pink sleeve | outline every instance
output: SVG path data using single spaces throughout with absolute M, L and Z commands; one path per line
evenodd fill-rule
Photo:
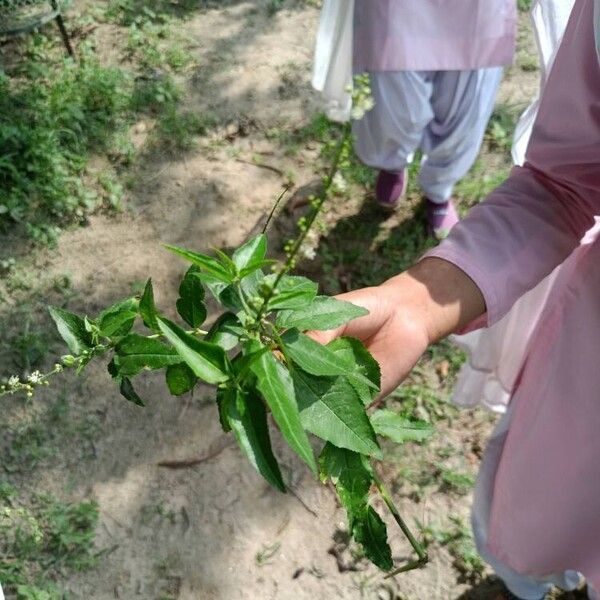
M 450 236 L 438 247 L 425 255 L 441 258 L 453 263 L 469 275 L 481 290 L 486 301 L 488 326 L 498 321 L 525 292 L 532 288 L 569 256 L 600 213 L 600 67 L 596 52 L 593 27 L 593 3 L 588 0 L 577 0 L 565 36 L 546 86 L 526 156 L 526 165 L 521 168 L 514 168 L 509 178 L 452 230 Z

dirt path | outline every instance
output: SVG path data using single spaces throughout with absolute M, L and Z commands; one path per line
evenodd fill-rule
M 97 569 L 73 576 L 65 586 L 78 599 L 282 600 L 325 599 L 437 600 L 491 598 L 494 582 L 474 585 L 461 580 L 460 568 L 446 547 L 432 546 L 432 560 L 427 569 L 389 580 L 345 552 L 340 560 L 359 570 L 340 570 L 337 558 L 328 553 L 345 528 L 345 518 L 328 489 L 316 482 L 278 440 L 275 446 L 295 495 L 274 493 L 248 466 L 234 445 L 223 443 L 215 409 L 208 392 L 200 391 L 192 398 L 172 399 L 157 376 L 148 376 L 138 390 L 149 404 L 144 410 L 123 402 L 101 366 L 93 366 L 82 380 L 65 376 L 46 396 L 36 400 L 36 407 L 60 394 L 67 398 L 73 420 L 92 419 L 94 432 L 85 441 L 58 428 L 52 442 L 57 451 L 36 468 L 13 476 L 25 490 L 42 489 L 75 499 L 93 496 L 101 506 L 96 546 L 108 550 Z M 229 2 L 197 12 L 184 26 L 197 41 L 198 67 L 188 79 L 187 109 L 214 114 L 220 125 L 185 156 L 147 154 L 140 165 L 127 210 L 117 217 L 94 216 L 87 227 L 66 232 L 54 253 L 37 255 L 32 271 L 46 290 L 45 283 L 69 276 L 71 291 L 68 307 L 94 313 L 152 276 L 159 305 L 172 306 L 183 264 L 160 248 L 160 241 L 201 249 L 236 245 L 263 219 L 286 180 L 293 176 L 299 187 L 313 182 L 315 148 L 306 147 L 295 157 L 288 157 L 276 134 L 306 124 L 315 109 L 315 100 L 307 84 L 318 11 L 298 1 L 269 17 L 261 2 Z M 424 463 L 438 460 L 444 448 L 454 447 L 454 461 L 471 474 L 476 470 L 479 449 L 492 424 L 484 413 L 468 413 L 442 422 L 438 439 L 428 448 L 412 447 L 388 453 L 389 473 L 407 520 L 434 525 L 450 513 L 467 521 L 470 496 L 450 493 L 437 480 L 420 485 L 410 483 Z M 514 68 L 503 86 L 502 100 L 522 103 L 536 89 L 537 75 Z M 195 466 L 177 470 L 157 466 L 159 461 L 200 456 L 216 452 L 213 458 Z M 361 195 L 333 209 L 329 218 L 334 222 L 360 211 Z M 391 544 L 400 560 L 408 550 L 395 532 Z M 9 416 L 16 420 L 24 409 L 15 402 Z M 402 215 L 384 227 L 401 226 Z

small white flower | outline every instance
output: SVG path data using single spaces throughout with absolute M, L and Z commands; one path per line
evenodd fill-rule
M 338 171 L 335 174 L 332 181 L 332 186 L 335 192 L 340 193 L 344 193 L 348 189 L 348 185 L 346 180 L 342 174 L 342 173 Z
M 10 377 L 8 381 L 8 385 L 11 387 L 13 387 L 19 384 L 20 382 L 19 377 L 18 377 L 14 375 Z
M 36 370 L 29 375 L 28 380 L 30 383 L 35 384 L 40 383 L 42 379 L 42 375 L 40 371 Z

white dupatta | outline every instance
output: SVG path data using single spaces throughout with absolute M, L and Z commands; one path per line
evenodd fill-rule
M 322 94 L 324 109 L 328 117 L 335 121 L 349 121 L 352 101 L 350 91 L 352 83 L 353 32 L 354 0 L 324 0 L 319 25 L 317 36 L 312 82 L 313 87 Z

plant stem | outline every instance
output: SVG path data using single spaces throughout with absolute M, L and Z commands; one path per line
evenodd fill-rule
M 328 199 L 333 180 L 338 170 L 342 155 L 346 146 L 349 142 L 351 138 L 351 127 L 350 123 L 345 123 L 343 127 L 343 134 L 338 144 L 333 162 L 325 179 L 321 192 L 313 205 L 313 209 L 308 218 L 304 228 L 294 243 L 289 253 L 287 261 L 279 272 L 268 294 L 265 295 L 263 302 L 256 314 L 256 319 L 259 323 L 267 310 L 268 304 L 274 295 L 277 287 L 281 280 L 293 267 L 297 255 L 310 230 L 322 209 L 325 202 Z
M 400 515 L 397 508 L 394 503 L 389 492 L 384 485 L 379 479 L 375 473 L 373 473 L 374 480 L 378 490 L 385 503 L 405 536 L 413 548 L 417 555 L 417 559 L 409 562 L 386 575 L 386 578 L 392 577 L 398 574 L 422 567 L 429 561 L 428 554 L 420 542 L 418 542 Z
M 261 233 L 265 234 L 279 204 L 285 195 L 289 190 L 292 185 L 288 184 L 284 188 L 280 195 L 277 199 L 272 208 L 263 228 Z

